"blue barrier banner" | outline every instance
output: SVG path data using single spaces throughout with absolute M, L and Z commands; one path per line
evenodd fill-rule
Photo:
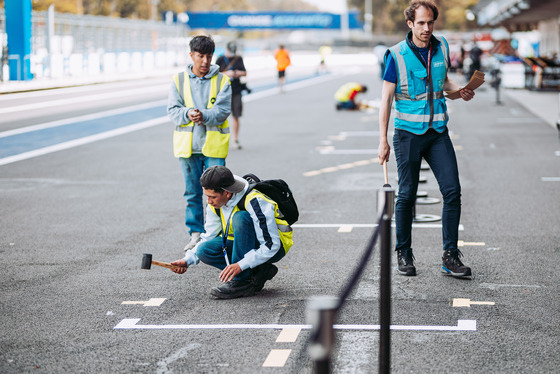
M 6 0 L 4 5 L 6 22 L 6 32 L 8 36 L 8 42 L 9 76 L 10 80 L 31 80 L 33 77 L 30 70 L 31 40 L 32 34 L 31 20 L 32 4 L 32 0 Z
M 194 29 L 198 28 L 215 29 L 341 29 L 341 14 L 309 12 L 203 12 L 188 12 L 188 18 L 187 26 Z M 350 29 L 356 29 L 363 28 L 363 22 L 359 21 L 357 11 L 353 11 L 348 14 L 349 20 L 348 24 Z

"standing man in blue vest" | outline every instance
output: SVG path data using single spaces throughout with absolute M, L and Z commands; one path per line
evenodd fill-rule
M 393 145 L 398 169 L 399 189 L 395 212 L 396 228 L 396 249 L 398 261 L 397 272 L 402 275 L 411 276 L 417 275 L 411 246 L 412 242 L 411 236 L 413 217 L 413 212 L 417 191 L 422 157 L 429 164 L 438 182 L 443 198 L 442 228 L 443 242 L 442 273 L 458 277 L 471 276 L 471 269 L 463 264 L 460 259 L 462 255 L 458 248 L 458 232 L 461 209 L 461 189 L 456 156 L 447 129 L 448 115 L 444 91 L 457 90 L 462 87 L 447 76 L 449 65 L 449 49 L 446 39 L 432 35 L 435 22 L 438 16 L 438 9 L 433 2 L 425 0 L 412 0 L 404 13 L 407 24 L 411 30 L 405 40 L 390 48 L 385 55 L 385 68 L 379 119 L 380 125 L 380 141 L 378 151 L 380 165 L 388 161 L 391 149 L 388 143 L 387 136 L 393 98 L 395 98 L 395 126 Z M 473 99 L 474 93 L 471 89 L 461 89 L 460 93 L 463 100 L 467 101 Z
M 174 75 L 168 98 L 167 112 L 169 117 L 176 126 L 173 137 L 173 143 L 174 155 L 179 159 L 185 183 L 185 189 L 184 196 L 186 200 L 185 223 L 190 235 L 190 240 L 183 250 L 187 251 L 194 248 L 204 230 L 203 190 L 199 180 L 205 169 L 215 165 L 225 165 L 225 161 L 229 148 L 230 131 L 227 119 L 231 111 L 231 91 L 230 80 L 226 75 L 219 73 L 219 66 L 210 64 L 216 47 L 211 37 L 201 35 L 193 38 L 190 42 L 190 56 L 193 63 L 188 65 L 186 71 Z

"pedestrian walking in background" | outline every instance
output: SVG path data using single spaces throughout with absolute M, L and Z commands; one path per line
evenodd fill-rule
M 237 54 L 237 42 L 232 41 L 227 44 L 225 55 L 219 56 L 215 63 L 220 66 L 220 72 L 221 72 L 229 77 L 231 82 L 232 96 L 231 102 L 232 102 L 231 114 L 234 144 L 237 149 L 241 149 L 242 147 L 239 141 L 239 118 L 241 117 L 243 108 L 242 101 L 242 97 L 243 85 L 240 78 L 247 75 L 246 69 L 242 57 Z
M 185 185 L 184 197 L 186 201 L 185 222 L 190 235 L 190 242 L 184 247 L 185 251 L 194 248 L 204 230 L 203 199 L 203 192 L 200 183 L 200 178 L 206 168 L 216 165 L 225 165 L 225 160 L 228 154 L 230 134 L 227 119 L 231 111 L 231 89 L 229 77 L 219 72 L 219 66 L 211 64 L 215 48 L 215 44 L 210 36 L 196 36 L 190 42 L 190 56 L 193 62 L 187 66 L 186 71 L 174 75 L 168 97 L 167 112 L 169 117 L 176 127 L 173 137 L 173 148 L 175 157 L 179 158 Z
M 397 164 L 399 188 L 395 211 L 396 229 L 396 246 L 399 274 L 410 276 L 416 275 L 412 245 L 413 208 L 415 203 L 422 159 L 429 164 L 437 180 L 443 196 L 442 230 L 443 240 L 442 272 L 454 276 L 471 276 L 471 269 L 463 264 L 460 259 L 462 255 L 458 248 L 458 232 L 461 209 L 461 190 L 456 155 L 447 129 L 448 115 L 444 91 L 459 90 L 460 85 L 448 77 L 449 61 L 449 47 L 445 38 L 432 35 L 435 21 L 438 17 L 438 9 L 432 1 L 412 0 L 404 13 L 407 24 L 411 30 L 405 40 L 390 48 L 385 57 L 386 68 L 383 79 L 382 97 L 379 116 L 380 136 L 378 151 L 379 160 L 382 165 L 389 160 L 390 152 L 387 136 L 393 98 L 395 99 L 395 105 L 393 145 Z M 459 92 L 463 100 L 467 101 L 473 99 L 474 93 L 471 89 L 463 89 Z
M 284 91 L 285 75 L 286 69 L 291 63 L 289 52 L 285 47 L 281 44 L 275 52 L 275 58 L 277 62 L 278 78 L 278 83 L 279 91 L 282 92 Z
M 202 262 L 221 270 L 219 277 L 225 285 L 212 288 L 210 293 L 214 298 L 229 299 L 253 295 L 264 287 L 265 282 L 272 279 L 279 270 L 274 264 L 283 258 L 293 244 L 293 231 L 279 211 L 278 204 L 256 189 L 251 189 L 247 180 L 238 176 L 234 176 L 228 168 L 221 166 L 215 166 L 208 169 L 202 176 L 200 180 L 208 200 L 205 231 L 200 242 L 192 249 L 187 251 L 184 258 L 170 263 L 180 268 L 172 271 L 182 274 L 191 266 Z

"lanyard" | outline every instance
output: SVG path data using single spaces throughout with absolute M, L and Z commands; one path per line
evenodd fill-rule
M 223 253 L 225 260 L 227 266 L 231 265 L 230 264 L 226 248 L 227 241 L 229 230 L 231 219 L 233 215 L 233 209 L 231 213 L 232 214 L 230 214 L 226 224 L 225 234 L 223 230 L 222 231 L 222 245 Z

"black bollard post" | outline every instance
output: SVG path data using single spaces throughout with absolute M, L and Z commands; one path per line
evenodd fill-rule
M 380 290 L 379 307 L 380 329 L 379 352 L 379 374 L 390 374 L 390 367 L 391 344 L 390 335 L 391 313 L 391 258 L 392 254 L 391 241 L 391 226 L 394 207 L 394 190 L 389 188 L 383 188 L 378 194 L 378 207 L 382 207 L 383 211 L 380 230 L 380 250 L 381 254 L 380 269 Z
M 314 374 L 331 374 L 331 355 L 334 345 L 334 331 L 333 327 L 339 299 L 331 296 L 315 296 L 310 299 L 306 307 L 307 321 L 312 325 L 310 342 L 308 348 L 308 353 L 314 364 Z

